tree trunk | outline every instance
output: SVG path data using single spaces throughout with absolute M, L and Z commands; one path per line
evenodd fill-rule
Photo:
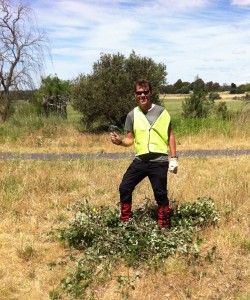
M 2 93 L 0 97 L 0 123 L 1 123 L 5 122 L 10 114 L 11 102 L 11 100 L 8 94 L 6 93 Z

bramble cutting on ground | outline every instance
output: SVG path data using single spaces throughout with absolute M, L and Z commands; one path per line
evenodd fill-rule
M 119 211 L 118 208 L 112 208 L 103 206 L 99 207 L 92 207 L 87 200 L 84 204 L 76 205 L 71 208 L 77 211 L 74 217 L 70 222 L 67 228 L 59 229 L 59 236 L 60 240 L 67 243 L 73 250 L 66 263 L 68 270 L 67 276 L 62 283 L 62 287 L 64 291 L 75 298 L 84 296 L 88 287 L 92 284 L 98 282 L 102 282 L 111 278 L 111 271 L 118 262 L 134 268 L 142 267 L 145 264 L 156 267 L 162 261 L 176 252 L 198 256 L 199 252 L 197 232 L 200 228 L 210 225 L 218 221 L 219 217 L 213 200 L 209 198 L 207 199 L 199 199 L 191 203 L 187 203 L 179 205 L 175 202 L 172 211 L 172 225 L 169 235 L 164 235 L 158 226 L 156 220 L 156 209 L 154 205 L 145 205 L 135 209 L 132 219 L 125 223 L 121 223 L 118 218 Z

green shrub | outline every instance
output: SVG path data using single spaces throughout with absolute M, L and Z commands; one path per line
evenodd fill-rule
M 185 118 L 204 118 L 208 117 L 210 111 L 214 103 L 213 100 L 209 99 L 206 98 L 207 93 L 204 81 L 201 79 L 197 77 L 193 84 L 192 91 L 193 93 L 182 102 L 182 107 L 183 111 L 182 116 Z
M 225 120 L 230 118 L 230 114 L 228 110 L 226 102 L 223 101 L 223 102 L 218 103 L 214 108 L 214 113 L 216 117 L 220 119 Z
M 209 100 L 217 100 L 221 99 L 221 98 L 220 94 L 215 92 L 211 92 L 210 94 L 209 92 Z

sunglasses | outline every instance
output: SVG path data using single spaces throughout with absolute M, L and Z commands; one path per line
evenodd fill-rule
M 145 94 L 143 95 L 147 95 L 151 92 L 149 90 L 146 90 L 142 91 L 136 91 L 135 94 L 139 96 L 140 95 Z

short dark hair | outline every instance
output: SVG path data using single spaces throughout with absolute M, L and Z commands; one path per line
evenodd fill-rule
M 152 92 L 152 86 L 150 81 L 145 79 L 140 79 L 136 81 L 134 87 L 134 91 L 136 91 L 136 87 L 139 86 L 145 87 L 144 86 L 150 87 L 149 88 L 150 92 Z

